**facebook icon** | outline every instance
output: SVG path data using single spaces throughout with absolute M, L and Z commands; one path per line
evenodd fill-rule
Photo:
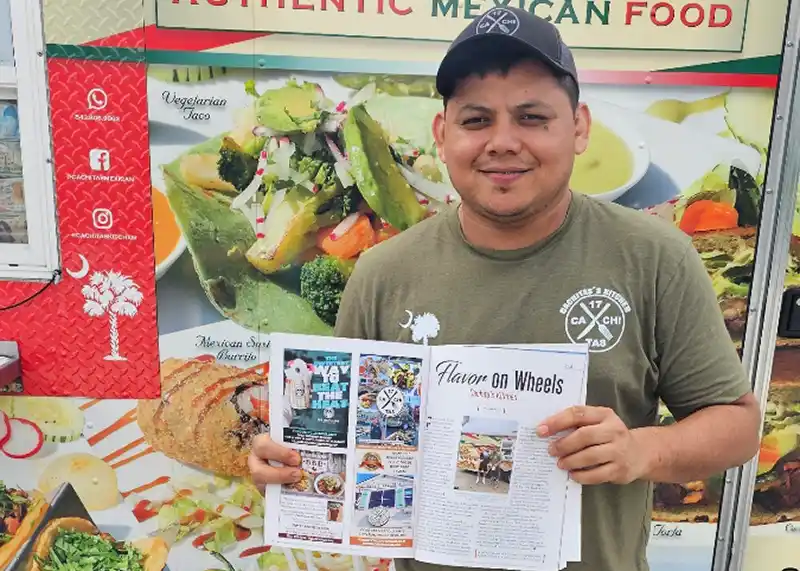
M 91 169 L 95 171 L 108 171 L 110 168 L 110 154 L 108 150 L 104 149 L 92 149 L 89 153 L 89 164 Z

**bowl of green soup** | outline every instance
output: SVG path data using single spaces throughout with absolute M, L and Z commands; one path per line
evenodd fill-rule
M 583 154 L 576 156 L 570 184 L 572 190 L 604 201 L 615 201 L 643 178 L 650 164 L 650 152 L 645 140 L 632 122 L 626 115 L 624 110 L 600 101 L 587 102 L 592 118 L 588 147 Z

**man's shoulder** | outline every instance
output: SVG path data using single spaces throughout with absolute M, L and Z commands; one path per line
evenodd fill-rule
M 397 268 L 397 264 L 410 260 L 418 262 L 420 254 L 432 251 L 431 244 L 440 241 L 447 230 L 446 213 L 440 213 L 423 220 L 400 233 L 370 248 L 359 256 L 357 267 L 360 271 L 374 272 L 382 269 Z
M 586 204 L 590 214 L 590 218 L 598 230 L 604 234 L 604 242 L 617 248 L 682 258 L 691 247 L 691 238 L 672 223 L 660 217 L 644 211 L 614 203 L 587 197 Z

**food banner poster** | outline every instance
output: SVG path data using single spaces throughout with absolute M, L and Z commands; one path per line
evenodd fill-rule
M 331 336 L 340 293 L 359 254 L 459 201 L 434 147 L 429 124 L 442 104 L 431 79 L 453 31 L 493 7 L 490 2 L 381 2 L 359 12 L 359 2 L 324 0 L 275 3 L 192 0 L 113 0 L 99 9 L 88 1 L 45 0 L 45 23 L 49 57 L 87 69 L 91 62 L 131 62 L 146 87 L 149 186 L 152 217 L 161 397 L 137 399 L 1 397 L 0 471 L 9 487 L 46 494 L 69 482 L 99 527 L 113 530 L 115 539 L 135 541 L 154 533 L 166 541 L 170 571 L 218 569 L 289 571 L 387 570 L 390 559 L 262 547 L 263 498 L 247 479 L 247 451 L 253 435 L 268 431 L 269 333 L 275 330 Z M 705 261 L 733 342 L 741 347 L 781 48 L 787 1 L 762 2 L 525 2 L 525 7 L 552 19 L 575 46 L 584 99 L 595 118 L 588 151 L 576 159 L 574 190 L 665 218 L 690 235 Z M 707 571 L 711 564 L 719 506 L 720 478 L 656 488 L 648 558 L 652 571 Z M 338 420 L 321 431 L 318 425 L 340 407 L 287 408 L 285 414 L 299 413 L 297 435 L 339 434 Z M 423 343 L 436 337 L 439 327 L 428 315 L 398 315 L 406 340 Z M 800 503 L 755 517 L 760 533 L 785 536 Z M 339 392 L 313 375 L 295 384 L 314 394 Z M 372 172 L 359 155 L 367 149 L 386 158 L 387 169 Z M 387 470 L 402 471 L 387 454 L 380 454 Z M 109 73 L 104 82 L 126 82 L 125 75 Z M 385 192 L 405 208 L 386 208 Z M 80 259 L 64 258 L 71 271 L 81 267 Z M 307 430 L 298 425 L 307 419 L 318 424 Z M 293 356 L 315 364 L 320 356 Z M 659 421 L 673 422 L 666 410 Z M 781 479 L 770 490 L 786 488 Z

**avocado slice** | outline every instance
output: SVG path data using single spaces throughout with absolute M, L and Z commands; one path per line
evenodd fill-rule
M 401 231 L 405 230 L 421 221 L 427 214 L 426 208 L 420 204 L 415 192 L 403 176 L 391 153 L 386 137 L 380 124 L 372 118 L 362 104 L 351 108 L 343 127 L 345 145 L 352 167 L 351 173 L 362 195 L 370 207 L 393 227 Z
M 727 94 L 724 105 L 726 113 L 725 118 L 726 124 L 737 140 L 744 144 L 752 147 L 765 155 L 769 146 L 773 114 L 775 93 L 772 89 L 735 88 Z
M 185 239 L 201 284 L 210 302 L 225 317 L 248 329 L 263 333 L 277 331 L 324 335 L 332 335 L 332 328 L 319 319 L 305 300 L 257 271 L 246 259 L 245 252 L 257 240 L 252 226 L 245 216 L 214 197 L 212 193 L 184 181 L 180 175 L 180 158 L 163 168 L 168 200 Z M 218 146 L 218 141 L 207 146 Z
M 319 105 L 324 100 L 319 85 L 312 83 L 305 83 L 301 85 L 291 79 L 285 86 L 267 91 L 260 95 L 255 103 L 256 111 L 256 119 L 259 125 L 283 134 L 306 133 L 314 132 L 320 124 L 326 117 Z

